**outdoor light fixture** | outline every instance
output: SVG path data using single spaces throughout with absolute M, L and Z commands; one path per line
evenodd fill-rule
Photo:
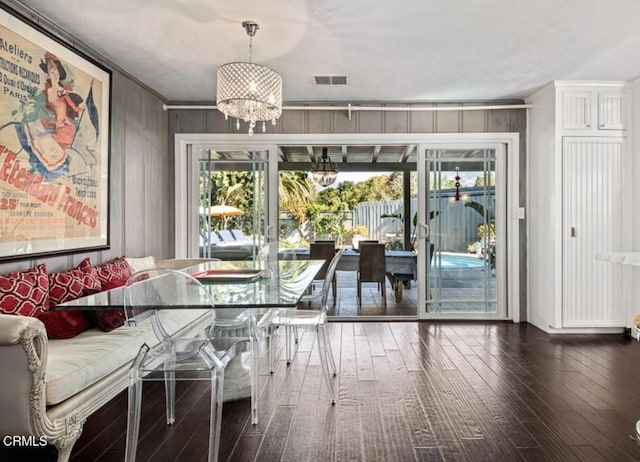
M 335 165 L 327 155 L 328 151 L 328 148 L 322 148 L 322 157 L 316 161 L 315 165 L 311 169 L 312 180 L 319 185 L 325 187 L 332 184 L 336 181 L 338 172 Z
M 456 172 L 455 181 L 455 195 L 454 197 L 455 201 L 460 201 L 460 188 L 461 184 L 460 182 L 461 178 L 459 175 L 459 167 L 454 168 Z
M 252 39 L 259 27 L 257 23 L 250 21 L 241 23 L 250 39 L 249 44 L 249 62 L 235 62 L 226 64 L 220 67 L 217 72 L 217 109 L 225 114 L 225 119 L 232 117 L 237 118 L 236 129 L 240 130 L 240 120 L 245 121 L 249 126 L 248 135 L 253 135 L 256 122 L 262 122 L 262 131 L 266 133 L 266 121 L 270 120 L 274 126 L 282 111 L 282 80 L 280 75 L 268 67 L 252 63 Z

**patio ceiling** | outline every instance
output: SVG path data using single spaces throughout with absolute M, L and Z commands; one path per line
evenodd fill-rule
M 308 170 L 322 156 L 322 149 L 327 148 L 329 157 L 337 166 L 339 171 L 347 172 L 378 171 L 411 171 L 416 169 L 417 150 L 418 144 L 382 144 L 360 145 L 302 145 L 278 145 L 278 161 L 280 170 Z M 229 161 L 235 169 L 242 170 L 249 168 L 240 164 L 234 165 L 235 161 L 247 161 L 252 159 L 251 152 L 246 150 L 218 150 L 214 148 L 202 150 L 206 158 L 221 161 Z M 461 159 L 482 159 L 484 150 L 480 149 L 447 149 L 441 159 L 443 168 L 452 167 L 447 165 L 446 159 L 451 159 L 455 162 Z M 466 170 L 461 164 L 461 170 Z
M 312 145 L 301 145 L 279 146 L 279 160 L 283 163 L 315 163 L 317 159 L 321 156 L 323 147 L 328 149 L 328 155 L 335 164 L 367 164 L 390 163 L 415 163 L 416 159 L 416 150 L 417 146 L 414 144 L 397 144 L 395 145 L 324 145 L 320 146 Z
M 417 155 L 417 144 L 374 144 L 370 145 L 278 145 L 279 170 L 307 170 L 321 157 L 323 147 L 328 149 L 328 155 L 337 166 L 339 171 L 386 171 L 415 170 Z M 208 149 L 212 159 L 231 162 L 236 161 L 251 160 L 251 152 L 243 150 L 231 151 Z M 444 158 L 481 158 L 483 154 L 483 149 L 458 150 L 448 149 Z

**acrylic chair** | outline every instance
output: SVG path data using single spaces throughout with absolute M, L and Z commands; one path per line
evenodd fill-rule
M 387 307 L 386 290 L 386 261 L 384 244 L 360 242 L 359 251 L 359 269 L 357 273 L 357 290 L 358 306 L 361 307 L 362 297 L 362 283 L 369 282 L 376 282 L 381 290 L 385 309 Z
M 215 324 L 215 312 L 213 302 L 206 288 L 194 277 L 180 271 L 165 269 L 154 269 L 137 272 L 130 277 L 125 287 L 124 300 L 127 327 L 131 327 L 134 335 L 145 335 L 143 343 L 129 370 L 129 398 L 125 458 L 126 462 L 135 462 L 140 423 L 142 395 L 142 385 L 144 381 L 164 381 L 166 397 L 166 420 L 169 425 L 175 423 L 175 380 L 207 380 L 211 382 L 210 426 L 208 462 L 217 461 L 220 436 L 224 375 L 224 368 L 236 354 L 238 347 L 247 339 L 227 338 L 214 338 L 211 333 Z M 178 316 L 182 318 L 189 317 L 202 328 L 187 331 L 177 330 L 171 320 L 177 316 L 176 310 L 182 310 Z M 155 337 L 152 343 L 144 333 L 152 330 Z
M 273 240 L 263 245 L 260 249 L 256 257 L 256 261 L 261 261 L 267 268 L 279 260 L 288 260 L 293 261 L 297 260 L 297 254 L 294 248 L 287 247 L 282 241 Z M 274 309 L 270 309 L 266 314 L 262 316 L 261 320 L 258 324 L 258 333 L 266 336 L 268 340 L 269 345 L 271 345 L 271 338 L 278 326 L 270 326 L 266 320 L 274 313 Z M 285 336 L 287 344 L 291 335 L 291 328 L 285 327 Z M 296 344 L 298 341 L 298 336 L 297 329 L 293 328 L 293 334 Z M 273 371 L 270 364 L 269 369 L 272 374 Z M 272 355 L 271 349 L 269 349 L 269 355 Z
M 328 335 L 325 326 L 327 322 L 328 298 L 332 281 L 338 264 L 344 250 L 340 249 L 333 257 L 328 266 L 320 296 L 320 309 L 314 310 L 284 309 L 280 308 L 274 309 L 273 315 L 269 317 L 267 325 L 258 323 L 258 328 L 264 329 L 276 326 L 283 326 L 288 330 L 300 327 L 315 327 L 317 332 L 318 348 L 323 374 L 328 387 L 332 403 L 335 404 L 335 393 L 333 381 L 331 376 L 336 376 L 337 372 Z M 287 364 L 291 363 L 291 335 L 285 335 Z M 269 367 L 273 371 L 273 350 L 270 336 L 269 339 Z

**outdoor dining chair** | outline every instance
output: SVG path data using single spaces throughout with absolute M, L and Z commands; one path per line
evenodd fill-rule
M 310 259 L 314 259 L 325 260 L 326 262 L 316 277 L 316 280 L 324 281 L 329 264 L 335 255 L 336 252 L 335 241 L 317 241 L 310 244 Z M 335 306 L 337 296 L 337 285 L 336 274 L 334 273 L 332 281 L 331 280 L 333 291 L 333 302 Z M 313 296 L 313 283 L 310 289 L 311 293 L 308 295 Z M 302 297 L 309 301 L 311 297 Z
M 211 383 L 209 446 L 208 462 L 217 461 L 220 436 L 224 375 L 224 368 L 235 355 L 239 345 L 249 340 L 233 338 L 216 338 L 212 336 L 216 315 L 213 303 L 206 288 L 191 275 L 178 271 L 166 269 L 155 269 L 137 272 L 130 277 L 125 287 L 124 302 L 127 325 L 132 328 L 133 335 L 141 335 L 144 341 L 129 371 L 128 412 L 125 457 L 126 462 L 135 462 L 140 424 L 143 381 L 164 381 L 166 398 L 166 420 L 169 425 L 175 423 L 175 380 L 207 380 Z M 193 317 L 204 330 L 188 332 L 175 331 L 170 320 L 176 316 L 175 310 L 182 310 L 179 317 Z M 156 336 L 152 343 L 147 336 L 151 330 Z
M 381 290 L 385 309 L 387 307 L 386 290 L 386 265 L 385 248 L 384 244 L 374 243 L 369 243 L 361 242 L 359 249 L 359 269 L 357 273 L 357 291 L 358 305 L 360 308 L 362 301 L 362 284 L 368 282 L 374 282 L 378 283 L 378 289 Z

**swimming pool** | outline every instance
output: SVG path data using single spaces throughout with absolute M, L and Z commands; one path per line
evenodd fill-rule
M 459 269 L 480 268 L 484 266 L 484 260 L 473 256 L 457 255 L 448 255 L 445 254 L 441 255 L 434 255 L 432 266 L 439 265 L 443 269 Z

